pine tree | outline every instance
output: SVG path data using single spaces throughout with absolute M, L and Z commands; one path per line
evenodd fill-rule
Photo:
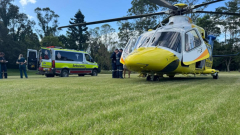
M 86 43 L 88 40 L 89 35 L 87 31 L 88 27 L 84 26 L 74 26 L 76 27 L 72 27 L 68 28 L 68 29 L 67 33 L 70 39 L 71 44 L 70 42 L 69 46 L 70 44 L 69 48 L 73 49 L 82 50 L 87 50 L 88 46 L 88 44 Z M 85 21 L 84 22 L 85 16 L 82 14 L 81 10 L 77 10 L 79 11 L 75 14 L 74 18 L 71 18 L 70 24 L 80 23 L 84 23 Z

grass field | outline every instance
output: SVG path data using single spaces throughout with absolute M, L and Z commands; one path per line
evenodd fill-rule
M 83 77 L 74 76 L 67 78 L 62 78 L 58 77 L 52 78 L 46 78 L 42 76 L 29 76 L 29 79 L 19 79 L 19 76 L 11 76 L 5 80 L 0 80 L 0 134 L 61 134 L 159 134 L 195 134 L 200 135 L 211 134 L 240 134 L 240 72 L 235 72 L 231 73 L 221 73 L 219 80 L 213 80 L 211 76 L 193 77 L 179 77 L 172 79 L 166 78 L 157 82 L 148 82 L 143 78 L 139 78 L 135 74 L 129 79 L 111 79 L 111 75 L 107 74 L 101 74 L 96 77 L 87 76 Z

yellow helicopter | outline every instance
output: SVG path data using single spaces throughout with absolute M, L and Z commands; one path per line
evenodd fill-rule
M 148 0 L 158 5 L 168 8 L 170 10 L 155 13 L 125 17 L 106 20 L 76 24 L 60 27 L 59 29 L 68 27 L 77 26 L 81 26 L 102 23 L 124 20 L 139 18 L 155 15 L 170 14 L 169 22 L 163 26 L 160 21 L 160 26 L 153 30 L 150 30 L 137 38 L 132 38 L 128 43 L 125 48 L 121 58 L 121 63 L 127 66 L 128 69 L 132 71 L 136 71 L 147 77 L 147 81 L 158 81 L 161 76 L 162 78 L 164 74 L 172 78 L 177 74 L 185 74 L 183 75 L 192 74 L 211 74 L 213 77 L 213 79 L 218 79 L 218 75 L 219 71 L 212 68 L 213 62 L 213 57 L 218 57 L 235 56 L 239 54 L 221 55 L 213 55 L 213 43 L 216 38 L 212 34 L 206 37 L 204 29 L 192 23 L 191 18 L 182 15 L 190 13 L 204 13 L 219 14 L 236 15 L 240 16 L 240 14 L 236 13 L 219 12 L 203 11 L 194 10 L 194 9 L 214 3 L 219 2 L 225 0 L 217 0 L 197 5 L 190 6 L 181 3 L 173 5 L 164 0 Z

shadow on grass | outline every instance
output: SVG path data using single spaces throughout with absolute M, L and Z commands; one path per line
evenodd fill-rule
M 210 77 L 176 77 L 172 78 L 164 77 L 165 78 L 161 78 L 159 81 L 147 81 L 146 78 L 142 78 L 138 79 L 138 82 L 143 82 L 143 81 L 151 83 L 155 83 L 156 82 L 156 83 L 165 82 L 180 82 L 189 81 L 187 82 L 191 81 L 195 82 L 197 81 L 210 79 L 208 80 L 214 80 Z

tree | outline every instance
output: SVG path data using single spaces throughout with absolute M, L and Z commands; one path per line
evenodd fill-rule
M 105 24 L 101 26 L 101 30 L 100 32 L 101 36 L 101 40 L 102 44 L 104 44 L 107 49 L 111 49 L 115 47 L 117 43 L 116 39 L 117 37 L 117 33 L 116 33 L 114 28 L 112 28 L 109 24 Z
M 35 24 L 35 22 L 29 20 L 26 14 L 22 13 L 19 12 L 19 7 L 16 6 L 12 4 L 13 0 L 1 0 L 0 3 L 0 51 L 4 52 L 7 60 L 9 61 L 8 66 L 9 67 L 17 67 L 15 63 L 16 59 L 17 59 L 19 54 L 22 53 L 25 57 L 26 55 L 28 47 L 29 48 L 33 49 L 37 49 L 40 47 L 39 40 L 37 36 L 33 31 L 33 28 Z
M 50 36 L 51 35 L 56 36 L 58 31 L 57 29 L 58 25 L 58 21 L 59 15 L 57 14 L 48 7 L 46 8 L 41 8 L 37 7 L 35 10 L 36 15 L 37 13 L 38 25 L 39 25 L 41 29 L 40 29 L 35 30 L 37 31 L 41 39 L 42 38 L 46 36 Z
M 15 18 L 19 12 L 19 7 L 16 6 L 11 3 L 12 2 L 14 1 L 12 0 L 1 0 L 0 3 L 0 16 L 2 17 L 0 17 L 2 21 L 4 26 L 7 27 L 10 25 L 10 21 L 11 19 L 15 19 Z
M 225 35 L 225 42 L 223 42 L 221 43 L 222 47 L 222 52 L 224 52 L 226 54 L 230 54 L 235 53 L 240 51 L 239 49 L 240 43 L 240 32 L 239 27 L 240 29 L 239 17 L 230 15 L 215 15 L 214 18 L 217 22 L 217 24 L 221 26 Z M 230 1 L 225 3 L 226 6 L 224 7 L 220 7 L 215 10 L 218 12 L 225 12 L 236 13 L 240 13 L 240 9 L 239 8 L 240 4 L 238 0 L 232 0 Z M 225 57 L 227 58 L 222 58 L 222 61 L 224 61 L 226 67 L 228 72 L 230 71 L 233 60 L 237 58 L 230 57 Z M 227 35 L 229 35 L 229 38 L 227 38 Z
M 52 36 L 46 36 L 42 39 L 41 43 L 40 41 L 42 47 L 53 46 L 64 47 L 62 43 L 62 42 L 59 41 L 58 37 Z
M 77 27 L 72 27 L 68 28 L 67 34 L 68 34 L 71 41 L 70 48 L 72 49 L 83 50 L 87 50 L 88 46 L 89 45 L 85 42 L 89 40 L 88 39 L 89 35 L 87 31 L 88 27 L 84 26 L 75 26 Z M 71 18 L 70 23 L 71 24 L 80 23 L 84 23 L 85 21 L 84 22 L 85 17 L 82 13 L 81 10 L 77 10 L 79 11 L 75 14 L 74 18 Z
M 145 0 L 132 0 L 131 5 L 132 3 L 132 7 L 129 9 L 128 10 L 128 16 L 135 15 L 137 15 L 151 13 L 158 12 L 156 11 L 160 8 L 155 4 Z M 140 19 L 135 19 L 134 24 L 135 30 L 139 32 L 139 34 L 142 34 L 143 32 L 148 30 L 154 28 L 157 24 L 156 16 L 149 16 L 151 17 L 147 17 Z
M 123 22 L 124 21 L 120 21 L 119 23 L 118 21 L 118 25 L 121 26 L 117 29 L 119 29 L 118 37 L 120 42 L 119 45 L 119 47 L 125 47 L 127 43 L 130 39 L 133 35 L 134 37 L 134 27 L 132 23 L 127 21 Z
M 196 24 L 197 25 L 201 27 L 206 30 L 208 34 L 213 34 L 211 35 L 219 36 L 221 34 L 221 30 L 220 29 L 216 24 L 217 23 L 214 19 L 213 17 L 212 19 L 210 15 L 205 15 L 204 17 L 200 18 L 197 19 Z
M 70 42 L 71 44 L 69 37 L 64 35 L 60 35 L 58 38 L 59 42 L 61 42 L 65 49 L 66 48 L 71 48 L 70 45 L 71 47 Z

